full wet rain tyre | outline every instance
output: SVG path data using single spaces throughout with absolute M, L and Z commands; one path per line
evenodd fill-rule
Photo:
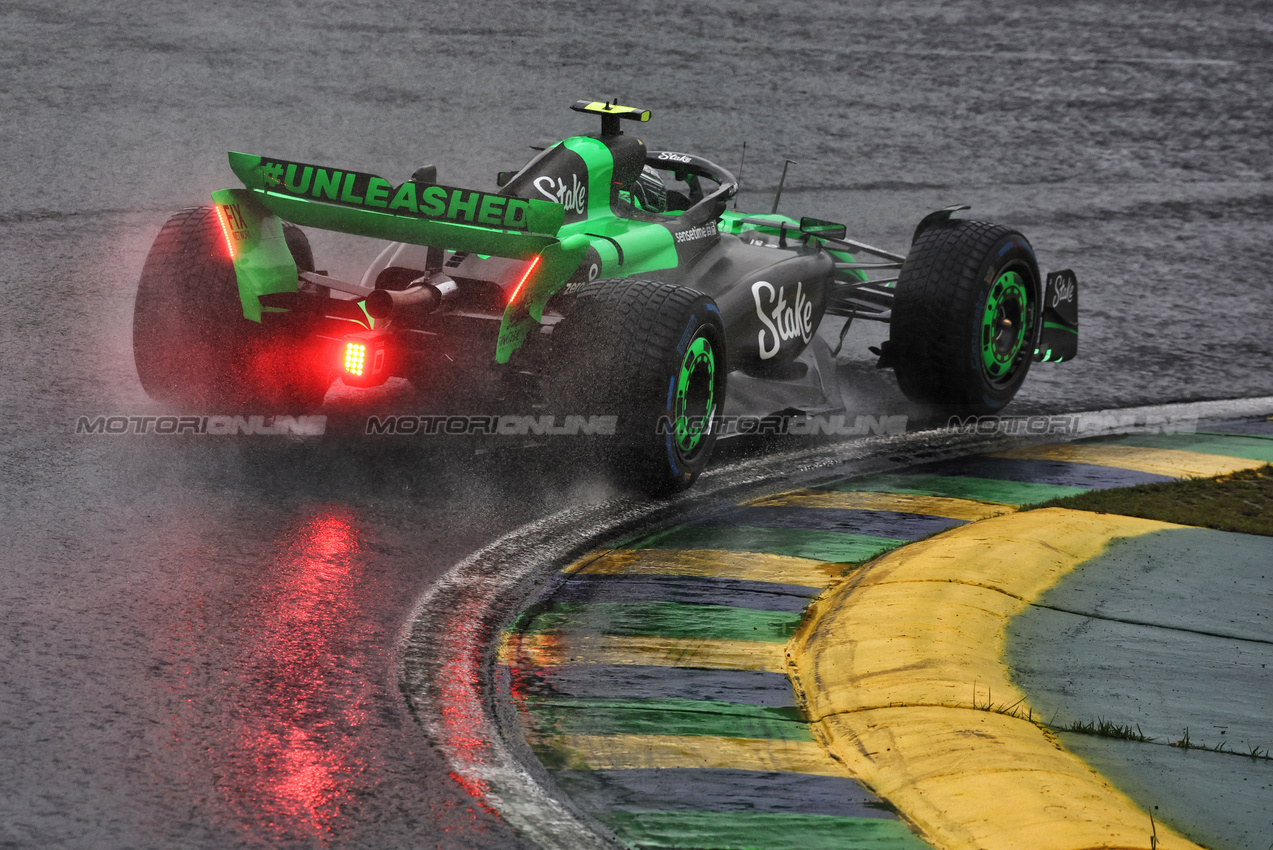
M 651 280 L 596 280 L 579 291 L 573 308 L 562 324 L 555 366 L 570 373 L 571 396 L 581 410 L 618 416 L 614 437 L 606 439 L 601 448 L 605 464 L 620 482 L 655 496 L 672 494 L 690 487 L 707 464 L 715 443 L 726 387 L 725 333 L 719 311 L 710 297 L 695 290 Z
M 929 226 L 918 234 L 898 276 L 892 312 L 889 355 L 901 390 L 909 399 L 949 414 L 992 414 L 1003 408 L 1016 394 L 1027 374 L 1038 338 L 1042 293 L 1037 261 L 1029 242 L 1019 232 L 1000 225 L 968 220 L 949 220 Z
M 330 383 L 330 374 L 299 333 L 269 333 L 243 315 L 235 273 L 212 205 L 183 210 L 170 217 L 155 239 L 143 267 L 134 308 L 133 343 L 135 363 L 142 386 L 150 397 L 193 410 L 234 410 L 254 406 L 271 407 L 270 413 L 303 410 L 320 404 Z M 313 270 L 314 262 L 308 240 L 300 229 L 286 222 L 283 233 L 300 270 Z

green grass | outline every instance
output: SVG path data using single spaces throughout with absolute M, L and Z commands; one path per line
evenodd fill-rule
M 1124 726 L 1098 717 L 1097 721 L 1077 722 L 1065 727 L 1058 727 L 1063 731 L 1147 743 L 1155 742 L 1156 738 L 1144 735 L 1138 724 L 1135 729 L 1129 724 Z
M 1209 745 L 1201 743 L 1196 743 L 1191 740 L 1188 727 L 1186 727 L 1182 738 L 1178 740 L 1169 742 L 1169 746 L 1184 750 L 1194 749 L 1217 753 L 1235 755 L 1249 758 L 1255 760 L 1273 761 L 1273 756 L 1268 749 L 1249 744 L 1246 752 L 1230 749 L 1227 742 L 1223 742 L 1218 745 Z
M 1031 505 L 1030 508 L 1059 507 L 1136 517 L 1233 532 L 1273 536 L 1273 464 L 1222 476 L 1090 492 Z
M 1001 714 L 1026 721 L 1045 731 L 1074 733 L 1158 745 L 1158 739 L 1144 734 L 1139 725 L 1121 724 L 1101 718 L 1093 721 L 1076 721 L 1066 725 L 1057 725 L 1034 717 L 1032 709 L 1022 705 L 1023 699 L 1010 704 L 995 704 L 991 702 L 988 694 L 986 703 L 979 702 L 974 691 L 973 709 Z M 1191 740 L 1187 726 L 1181 739 L 1166 742 L 1167 746 L 1183 750 L 1197 750 L 1244 757 L 1256 761 L 1273 761 L 1273 753 L 1269 749 L 1254 745 L 1248 745 L 1245 751 L 1231 749 L 1227 742 L 1211 745 Z

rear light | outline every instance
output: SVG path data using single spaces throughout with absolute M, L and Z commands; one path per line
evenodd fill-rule
M 344 369 L 347 374 L 356 377 L 362 377 L 366 365 L 367 345 L 357 342 L 350 342 L 346 345 L 344 361 Z
M 520 279 L 514 288 L 508 302 L 511 306 L 515 302 L 528 279 L 538 265 L 541 259 L 541 255 L 536 255 L 531 261 Z
M 236 259 L 235 241 L 233 237 L 229 221 L 227 219 L 225 211 L 222 204 L 215 204 L 214 208 L 228 252 L 229 257 L 232 261 Z
M 347 339 L 340 353 L 341 358 L 338 365 L 342 380 L 348 385 L 360 387 L 368 387 L 382 384 L 391 375 L 389 351 L 386 347 L 384 337 L 371 333 Z

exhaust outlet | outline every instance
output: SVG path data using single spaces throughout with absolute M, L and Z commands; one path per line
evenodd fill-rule
M 423 277 L 413 281 L 407 288 L 400 290 L 378 289 L 366 297 L 365 302 L 366 311 L 373 319 L 388 319 L 395 316 L 416 315 L 427 315 L 435 312 L 458 291 L 458 286 L 453 279 L 435 275 L 431 277 Z

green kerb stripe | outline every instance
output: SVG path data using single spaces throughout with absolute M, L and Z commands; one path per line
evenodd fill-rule
M 1098 444 L 1121 445 L 1146 448 L 1182 450 L 1273 463 L 1273 438 L 1254 435 L 1232 435 L 1201 432 L 1191 433 L 1128 435 L 1106 440 L 1100 440 Z
M 939 496 L 968 499 L 1011 505 L 1023 505 L 1088 492 L 1084 488 L 1037 483 L 1008 481 L 962 476 L 950 476 L 915 474 L 887 474 L 854 479 L 827 485 L 821 489 L 837 491 L 851 491 L 882 492 Z
M 706 736 L 738 738 L 814 741 L 811 730 L 795 707 L 762 707 L 724 702 L 677 699 L 633 699 L 627 700 L 555 698 L 529 703 L 531 720 L 540 735 L 641 735 Z
M 538 615 L 520 631 L 527 635 L 546 634 L 598 634 L 628 636 L 652 636 L 674 638 L 736 640 L 764 642 L 786 642 L 800 623 L 801 614 L 722 606 L 651 601 L 643 602 L 570 603 L 556 605 Z
M 620 812 L 595 812 L 597 817 L 623 839 L 640 848 L 676 848 L 684 850 L 844 850 L 928 850 L 928 846 L 898 820 L 781 813 L 723 812 Z
M 854 563 L 868 560 L 907 541 L 896 539 L 814 529 L 796 529 L 741 526 L 678 526 L 634 541 L 628 548 L 656 548 L 714 549 L 744 552 L 754 552 L 805 558 L 823 562 Z

